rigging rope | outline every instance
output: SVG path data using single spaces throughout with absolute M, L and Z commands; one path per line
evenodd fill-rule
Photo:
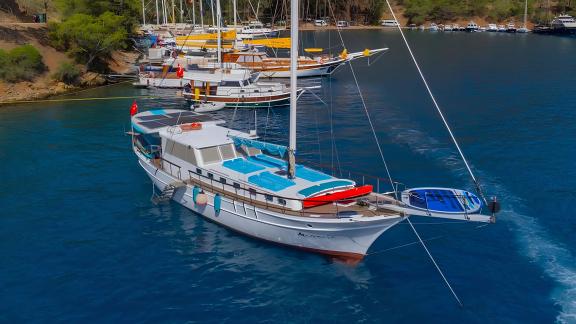
M 463 307 L 463 304 L 446 278 L 441 269 L 436 262 L 434 258 L 429 251 L 426 245 L 418 233 L 408 217 L 406 217 L 406 219 L 412 229 L 428 255 L 434 265 L 454 297 L 460 306 Z
M 395 188 L 393 180 L 387 163 L 385 158 L 377 135 L 371 118 L 366 105 L 364 97 L 360 89 L 356 74 L 351 62 L 348 63 L 348 64 L 352 73 L 361 101 L 363 107 L 369 123 L 373 137 L 374 137 L 380 156 L 385 168 L 386 173 L 390 181 L 391 187 L 394 192 L 396 199 L 398 199 L 398 194 Z M 336 26 L 342 45 L 345 47 L 344 41 L 341 32 L 340 27 Z M 331 2 L 332 1 L 328 1 L 328 6 L 331 13 L 333 17 L 335 17 Z
M 425 77 L 417 61 L 400 25 L 397 22 L 397 26 L 402 38 L 405 45 L 408 50 L 411 57 L 430 97 L 448 132 L 468 171 L 474 183 L 479 194 L 486 203 L 486 200 L 480 186 L 479 182 L 476 178 L 453 133 L 429 86 Z M 397 18 L 391 5 L 389 1 L 390 0 L 386 0 L 387 5 L 395 21 L 398 22 Z

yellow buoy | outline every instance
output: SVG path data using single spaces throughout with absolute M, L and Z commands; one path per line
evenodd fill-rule
M 348 55 L 347 49 L 345 49 L 341 52 L 340 56 L 342 59 L 346 59 Z
M 366 48 L 363 52 L 363 56 L 370 56 L 370 50 Z

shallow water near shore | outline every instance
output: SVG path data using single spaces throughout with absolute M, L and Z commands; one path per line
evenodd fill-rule
M 576 173 L 572 157 L 576 156 L 576 39 L 528 35 L 406 32 L 417 58 L 465 153 L 488 194 L 498 196 L 504 206 L 496 224 L 485 225 L 411 218 L 465 306 L 460 309 L 421 247 L 405 222 L 385 233 L 371 248 L 372 254 L 354 268 L 319 256 L 246 238 L 207 221 L 175 203 L 151 204 L 151 182 L 137 164 L 125 132 L 129 126 L 130 100 L 49 103 L 0 107 L 0 202 L 3 208 L 0 217 L 0 322 L 44 321 L 93 322 L 417 322 L 527 322 L 576 321 L 576 227 L 571 206 L 576 202 Z M 354 63 L 354 69 L 393 177 L 411 187 L 430 185 L 472 189 L 472 185 L 398 35 L 392 31 L 343 31 L 343 38 L 350 52 L 385 46 L 391 50 L 379 58 Z M 323 84 L 323 88 L 314 92 L 329 104 L 325 106 L 308 93 L 302 97 L 298 111 L 299 159 L 386 178 L 350 69 L 346 65 L 329 80 L 303 80 L 303 84 Z M 185 108 L 185 102 L 174 96 L 175 91 L 147 91 L 121 85 L 82 92 L 76 98 L 152 94 L 160 99 L 138 101 L 140 108 Z M 259 135 L 275 143 L 286 143 L 288 109 L 257 110 Z M 305 45 L 337 49 L 340 39 L 335 32 L 305 32 L 302 37 Z M 253 125 L 253 111 L 227 111 L 217 113 L 235 128 L 246 130 Z M 330 122 L 332 112 L 335 146 L 333 150 Z

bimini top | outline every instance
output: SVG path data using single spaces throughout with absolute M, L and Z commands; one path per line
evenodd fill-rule
M 250 70 L 246 69 L 217 69 L 213 70 L 202 71 L 200 70 L 188 71 L 184 73 L 184 79 L 189 80 L 204 82 L 208 82 L 217 83 L 223 81 L 241 81 L 250 79 L 255 80 L 257 77 L 258 73 L 254 73 Z
M 186 110 L 170 109 L 158 109 L 156 110 L 151 110 L 138 113 L 131 117 L 132 126 L 136 132 L 144 134 L 157 133 L 162 128 L 181 124 L 201 122 L 202 123 L 206 123 L 221 124 L 225 121 L 213 119 L 211 116 L 199 114 L 198 113 Z

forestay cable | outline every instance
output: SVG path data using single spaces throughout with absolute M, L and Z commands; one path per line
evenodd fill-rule
M 440 268 L 431 254 L 428 249 L 408 217 L 406 219 L 412 229 L 425 250 L 434 265 L 454 297 L 460 306 L 463 307 L 463 304 L 453 289 Z
M 356 75 L 351 62 L 348 63 L 348 64 L 352 73 L 361 101 L 363 107 L 366 115 L 374 138 L 382 161 L 383 163 L 393 191 L 396 199 L 398 199 L 398 195 L 386 161 L 377 135 L 365 102 L 365 100 L 361 91 L 359 85 Z M 336 26 L 342 45 L 345 49 L 344 41 L 340 31 L 340 27 Z M 329 9 L 333 17 L 335 17 L 333 9 L 330 0 L 328 2 Z
M 486 203 L 486 200 L 482 192 L 480 185 L 473 172 L 456 139 L 433 94 L 421 69 L 404 34 L 392 7 L 389 1 L 390 0 L 386 0 L 387 5 L 393 17 L 396 22 L 398 29 L 404 42 L 415 65 L 420 76 L 431 99 L 445 126 L 463 161 L 474 183 L 479 194 L 484 200 Z

